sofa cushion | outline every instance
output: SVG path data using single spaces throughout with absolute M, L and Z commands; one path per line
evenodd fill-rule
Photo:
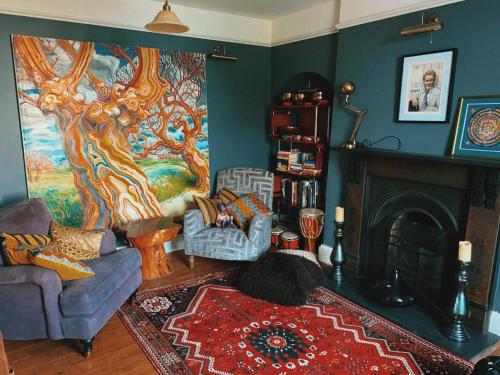
M 102 231 L 88 230 L 61 225 L 53 221 L 50 228 L 51 241 L 51 245 L 57 248 L 57 251 L 78 260 L 92 259 L 100 257 L 100 251 L 101 242 L 104 232 Z
M 29 250 L 36 248 L 42 245 L 47 245 L 50 241 L 50 237 L 37 234 L 11 234 L 0 232 L 1 252 L 3 253 L 3 257 L 7 265 L 26 265 L 31 264 L 29 257 Z
M 30 256 L 29 258 L 32 264 L 38 266 L 56 271 L 62 281 L 75 280 L 93 276 L 94 274 L 90 267 L 79 261 L 71 257 L 59 252 L 53 244 L 49 244 L 40 251 L 35 252 L 29 251 Z
M 60 293 L 59 301 L 61 312 L 65 316 L 91 315 L 114 294 L 127 279 L 130 274 L 141 266 L 141 259 L 137 250 L 132 248 L 127 248 L 115 252 L 97 259 L 82 261 L 86 264 L 94 271 L 95 276 L 89 278 L 71 281 L 65 284 L 65 289 Z

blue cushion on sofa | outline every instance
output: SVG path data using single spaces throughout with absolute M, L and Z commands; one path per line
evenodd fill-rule
M 83 261 L 86 264 L 94 271 L 95 275 L 91 277 L 67 282 L 59 297 L 59 302 L 61 311 L 64 316 L 87 315 L 93 314 L 104 303 L 111 298 L 117 289 L 122 286 L 124 278 L 130 274 L 141 266 L 141 259 L 139 254 L 136 249 L 127 248 L 106 256 L 100 258 Z

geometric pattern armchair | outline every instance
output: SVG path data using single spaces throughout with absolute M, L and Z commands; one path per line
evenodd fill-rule
M 270 247 L 271 239 L 272 216 L 257 215 L 253 217 L 247 232 L 237 228 L 229 228 L 205 227 L 200 209 L 187 210 L 184 219 L 184 241 L 185 253 L 190 256 L 190 265 L 193 266 L 194 256 L 198 256 L 226 260 L 254 261 L 265 251 Z M 217 177 L 216 192 L 225 187 L 229 187 L 240 196 L 248 194 L 253 192 L 272 211 L 273 181 L 273 173 L 265 170 L 253 168 L 231 168 L 218 172 Z

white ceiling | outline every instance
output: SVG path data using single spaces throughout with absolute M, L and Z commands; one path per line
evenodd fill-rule
M 168 2 L 173 5 L 178 5 L 202 9 L 215 11 L 249 17 L 265 19 L 273 19 L 292 14 L 327 3 L 333 3 L 337 0 L 173 0 Z M 165 0 L 153 0 L 163 2 Z

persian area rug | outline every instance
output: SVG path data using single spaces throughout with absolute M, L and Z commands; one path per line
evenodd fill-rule
M 282 306 L 249 297 L 238 291 L 234 274 L 220 273 L 180 284 L 139 292 L 135 304 L 124 304 L 119 313 L 120 318 L 161 374 L 341 374 L 471 374 L 473 364 L 418 337 L 386 320 L 322 287 L 313 291 L 307 305 L 300 307 Z

